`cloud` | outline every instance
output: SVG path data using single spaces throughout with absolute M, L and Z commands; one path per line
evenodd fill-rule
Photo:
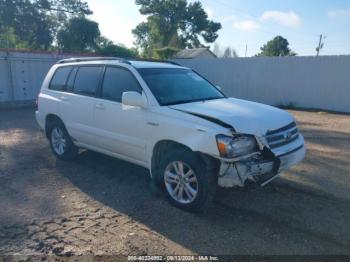
M 230 16 L 223 18 L 223 22 L 228 22 L 233 21 L 233 28 L 241 31 L 252 32 L 259 30 L 262 26 L 264 22 L 270 21 L 274 22 L 283 26 L 295 28 L 301 25 L 301 19 L 294 11 L 284 12 L 280 11 L 268 10 L 263 13 L 259 18 L 253 19 L 249 16 L 244 19 L 239 20 L 237 16 Z
M 207 7 L 206 6 L 205 11 L 207 14 L 209 19 L 213 19 L 213 10 L 211 8 Z
M 260 20 L 263 21 L 270 21 L 275 22 L 284 26 L 291 27 L 295 28 L 296 27 L 300 26 L 301 22 L 301 18 L 294 12 L 293 11 L 285 12 L 271 10 L 269 11 L 265 11 L 261 17 Z
M 223 23 L 224 22 L 228 22 L 235 21 L 239 18 L 236 17 L 238 16 L 233 15 L 229 16 L 222 18 Z
M 335 9 L 331 10 L 328 12 L 328 16 L 331 18 L 337 18 L 346 19 L 350 19 L 350 7 L 343 9 Z
M 243 21 L 238 21 L 233 23 L 233 27 L 238 30 L 248 32 L 252 32 L 258 30 L 260 27 L 260 25 L 256 22 L 253 20 L 241 20 Z

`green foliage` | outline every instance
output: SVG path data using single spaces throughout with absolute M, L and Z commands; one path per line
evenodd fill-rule
M 57 38 L 56 32 L 60 31 L 68 22 L 71 18 L 78 17 L 82 17 L 92 14 L 92 12 L 89 8 L 87 3 L 80 0 L 36 0 L 32 2 L 36 8 L 46 17 L 46 20 L 55 39 Z
M 117 45 L 115 44 L 111 41 L 104 37 L 100 37 L 97 41 L 97 47 L 96 52 L 102 55 L 106 56 L 110 56 L 126 58 L 133 58 L 138 57 L 138 54 L 136 49 L 129 49 L 122 45 Z
M 154 49 L 155 54 L 155 58 L 158 59 L 168 59 L 174 57 L 174 55 L 180 51 L 181 50 L 175 47 L 168 46 L 166 47 L 161 48 L 157 49 Z
M 0 0 L 0 34 L 5 34 L 11 27 L 18 43 L 25 43 L 26 48 L 49 50 L 56 36 L 58 29 L 63 27 L 68 21 L 71 18 L 87 14 L 91 14 L 91 10 L 89 10 L 87 3 L 77 0 Z
M 147 16 L 147 22 L 142 22 L 132 31 L 136 38 L 135 44 L 143 50 L 145 56 L 154 56 L 153 49 L 160 49 L 164 47 L 172 47 L 181 49 L 186 48 L 191 48 L 203 46 L 200 39 L 203 39 L 205 43 L 211 43 L 215 41 L 218 36 L 217 32 L 221 29 L 221 24 L 210 20 L 209 19 L 200 2 L 187 3 L 187 0 L 135 0 L 136 4 L 140 6 L 140 13 Z
M 239 57 L 238 54 L 234 48 L 228 47 L 224 50 L 222 57 L 223 58 L 235 58 Z
M 37 8 L 48 11 L 55 12 L 60 12 L 65 14 L 66 15 L 70 13 L 71 14 L 81 15 L 83 14 L 87 15 L 92 14 L 92 12 L 89 8 L 87 2 L 83 2 L 79 0 L 34 0 L 36 1 L 32 1 L 36 6 Z
M 275 38 L 269 41 L 262 47 L 261 48 L 261 53 L 257 54 L 257 56 L 294 56 L 297 54 L 289 49 L 289 43 L 286 39 L 281 36 L 276 36 Z
M 0 48 L 4 48 L 23 49 L 28 48 L 28 43 L 25 42 L 20 40 L 15 33 L 13 28 L 5 28 L 0 34 Z
M 20 42 L 26 42 L 30 48 L 39 49 L 47 49 L 51 44 L 53 39 L 52 34 L 50 30 L 49 25 L 46 20 L 46 16 L 41 14 L 34 4 L 28 0 L 0 0 L 0 34 L 4 34 L 9 28 L 13 28 L 13 33 Z
M 232 47 L 226 47 L 222 48 L 218 43 L 215 43 L 213 49 L 213 53 L 219 58 L 235 58 L 239 57 L 239 56 L 236 50 Z
M 58 45 L 61 50 L 68 51 L 91 51 L 96 50 L 97 46 L 97 40 L 100 36 L 100 32 L 97 23 L 93 21 L 87 19 L 83 17 L 74 18 L 70 19 L 66 27 L 61 29 L 58 33 L 57 38 Z

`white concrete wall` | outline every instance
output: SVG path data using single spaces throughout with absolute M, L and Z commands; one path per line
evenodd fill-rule
M 40 90 L 41 85 L 44 78 L 51 66 L 59 60 L 68 57 L 64 55 L 52 53 L 41 53 L 17 52 L 9 51 L 11 52 L 0 51 L 0 102 L 6 102 L 29 101 L 35 100 Z
M 275 105 L 293 105 L 297 107 L 331 110 L 350 113 L 350 56 L 323 56 L 319 57 L 278 57 L 266 58 L 262 57 L 246 58 L 211 59 L 193 59 L 175 60 L 179 63 L 194 69 L 214 83 L 222 87 L 223 91 L 229 96 Z M 39 92 L 41 84 L 48 70 L 57 60 L 68 57 L 72 57 L 74 55 L 64 55 L 41 53 L 11 52 L 7 53 L 0 51 L 0 102 L 27 101 L 34 100 Z
M 223 91 L 229 96 L 260 102 L 273 105 L 293 105 L 296 107 L 330 110 L 342 112 L 350 112 L 350 56 L 321 56 L 319 57 L 273 57 L 269 58 L 265 57 L 241 58 L 215 59 L 193 59 L 175 60 L 179 63 L 192 68 L 204 76 L 213 83 L 222 87 Z

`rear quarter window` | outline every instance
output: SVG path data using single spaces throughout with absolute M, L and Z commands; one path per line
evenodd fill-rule
M 49 87 L 50 90 L 63 91 L 67 88 L 66 87 L 67 80 L 72 69 L 72 67 L 61 67 L 56 70 L 52 79 L 51 80 Z

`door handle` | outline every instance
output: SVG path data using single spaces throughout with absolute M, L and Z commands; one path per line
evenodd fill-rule
M 70 99 L 66 98 L 68 97 L 62 96 L 60 97 L 62 101 L 68 101 Z
M 104 110 L 106 108 L 104 104 L 103 103 L 99 103 L 94 106 L 98 109 Z

